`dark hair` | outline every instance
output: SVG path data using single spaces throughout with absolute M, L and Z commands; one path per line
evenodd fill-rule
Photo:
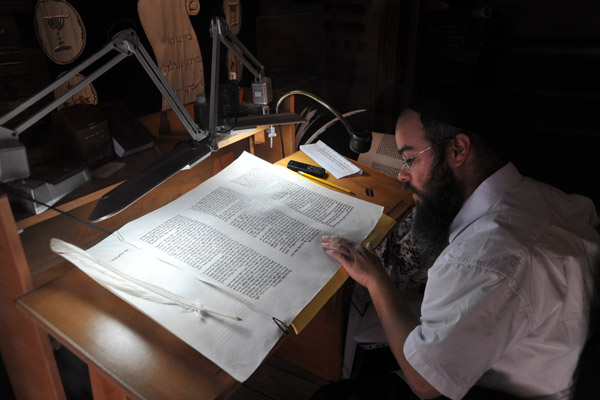
M 433 144 L 443 144 L 440 146 L 434 146 L 433 150 L 435 167 L 439 167 L 445 160 L 445 150 L 447 145 L 460 133 L 467 135 L 471 142 L 471 149 L 474 150 L 477 162 L 483 175 L 487 177 L 505 163 L 502 150 L 496 141 L 476 132 L 459 128 L 435 119 L 421 113 L 420 119 L 424 129 L 426 138 Z

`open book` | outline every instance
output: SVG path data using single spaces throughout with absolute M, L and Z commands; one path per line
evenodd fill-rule
M 382 207 L 324 188 L 301 177 L 288 169 L 272 165 L 245 152 L 227 168 L 183 196 L 161 208 L 127 224 L 95 246 L 85 251 L 56 239 L 52 239 L 51 248 L 73 263 L 99 283 L 159 323 L 222 368 L 239 381 L 244 381 L 255 371 L 283 334 L 282 327 L 288 327 L 340 269 L 339 264 L 323 252 L 319 244 L 322 234 L 334 234 L 360 242 L 372 231 L 382 215 Z
M 358 161 L 360 164 L 368 166 L 382 173 L 397 179 L 402 166 L 401 159 L 395 139 L 395 135 L 391 134 L 386 134 L 373 132 L 372 144 L 370 149 L 368 152 L 359 154 Z

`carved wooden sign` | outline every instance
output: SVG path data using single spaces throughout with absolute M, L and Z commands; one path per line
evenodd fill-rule
M 60 110 L 68 106 L 78 104 L 98 104 L 98 96 L 94 86 L 90 83 L 65 101 L 65 102 L 58 106 L 57 109 Z M 54 97 L 58 98 L 85 79 L 84 75 L 77 74 L 60 86 L 54 90 Z M 68 71 L 65 71 L 58 76 L 58 78 L 62 77 Z
M 193 16 L 198 14 L 200 10 L 200 5 L 199 0 L 186 0 L 186 8 L 189 15 Z
M 190 9 L 194 12 L 199 9 L 199 3 L 188 0 L 138 0 L 138 14 L 146 35 L 152 47 L 160 70 L 182 103 L 187 104 L 194 102 L 198 94 L 205 94 L 203 64 L 197 37 L 189 19 L 188 13 Z M 162 110 L 171 108 L 163 97 Z
M 240 0 L 223 0 L 223 9 L 226 21 L 229 27 L 229 29 L 233 34 L 237 36 L 241 28 L 242 16 Z M 229 50 L 227 50 L 227 65 L 229 73 L 235 73 L 237 81 L 241 81 L 244 67 L 242 62 Z M 241 49 L 234 43 L 234 48 L 241 53 Z
M 34 24 L 37 37 L 45 54 L 54 62 L 58 64 L 67 64 L 72 62 L 79 57 L 85 47 L 86 39 L 86 30 L 79 14 L 66 0 L 39 0 L 35 6 L 34 15 Z

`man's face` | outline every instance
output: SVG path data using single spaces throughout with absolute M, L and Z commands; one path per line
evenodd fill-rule
M 423 254 L 436 255 L 447 245 L 450 225 L 462 205 L 464 197 L 460 185 L 444 157 L 441 164 L 436 162 L 434 154 L 431 150 L 424 150 L 433 145 L 425 137 L 419 114 L 411 110 L 407 110 L 399 119 L 396 128 L 396 141 L 401 156 L 406 160 L 422 151 L 411 164 L 409 169 L 405 166 L 397 178 L 404 183 L 404 189 L 412 192 L 416 207 L 413 222 L 412 231 L 414 239 Z
M 420 118 L 420 114 L 409 109 L 402 113 L 396 124 L 396 132 L 395 136 L 398 149 L 400 156 L 405 160 L 409 160 L 414 156 L 409 169 L 404 165 L 397 178 L 405 184 L 405 188 L 413 192 L 413 198 L 417 204 L 421 201 L 429 178 L 429 173 L 434 160 L 432 149 L 416 154 L 433 145 L 426 139 L 425 134 Z

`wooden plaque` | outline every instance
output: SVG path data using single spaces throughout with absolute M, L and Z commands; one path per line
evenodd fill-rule
M 223 0 L 223 9 L 229 29 L 233 34 L 237 36 L 241 28 L 242 14 L 240 0 Z M 244 66 L 242 62 L 229 50 L 227 52 L 227 67 L 229 73 L 235 73 L 237 81 L 240 82 L 242 78 Z M 242 52 L 235 43 L 234 46 L 238 52 Z
M 69 98 L 63 103 L 56 108 L 60 110 L 67 106 L 78 104 L 98 104 L 98 96 L 94 87 L 91 83 Z M 85 78 L 82 74 L 77 74 L 60 86 L 54 90 L 54 97 L 58 98 L 70 89 L 85 79 Z M 59 78 L 68 72 L 65 71 L 58 76 Z
M 45 54 L 54 62 L 58 64 L 68 64 L 72 62 L 80 56 L 85 46 L 86 38 L 86 33 L 84 25 L 78 12 L 66 0 L 39 0 L 35 7 L 34 14 L 34 24 L 37 37 Z
M 145 33 L 153 49 L 159 69 L 165 77 L 174 92 L 184 105 L 195 102 L 198 94 L 205 94 L 202 57 L 196 34 L 189 19 L 185 1 L 155 0 L 138 0 L 138 14 Z M 164 110 L 171 108 L 163 97 L 162 108 Z
M 186 8 L 189 16 L 194 16 L 198 14 L 200 10 L 200 5 L 199 0 L 186 0 Z
M 240 0 L 223 0 L 223 9 L 226 21 L 229 27 L 229 29 L 236 37 L 239 33 L 241 28 L 242 16 Z

